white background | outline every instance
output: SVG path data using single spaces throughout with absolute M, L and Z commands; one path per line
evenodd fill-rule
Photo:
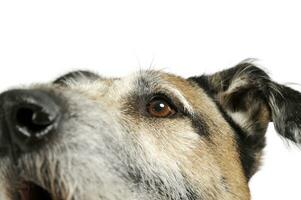
M 207 72 L 212 72 L 232 66 L 245 58 L 258 58 L 260 64 L 266 68 L 274 79 L 282 83 L 301 83 L 299 69 L 301 65 L 301 30 L 300 26 L 301 8 L 297 1 L 269 1 L 259 0 L 245 1 L 241 0 L 211 1 L 144 0 L 74 1 L 53 0 L 49 1 L 33 0 L 22 1 L 6 0 L 0 0 L 0 91 L 13 86 L 35 82 L 48 81 L 65 72 L 74 69 L 91 69 L 105 75 L 114 76 L 120 76 L 141 68 L 154 68 L 163 69 L 186 77 Z M 268 144 L 262 169 L 250 182 L 253 200 L 279 199 L 300 200 L 301 160 L 301 153 L 294 147 L 288 148 L 276 134 L 271 124 L 268 133 Z

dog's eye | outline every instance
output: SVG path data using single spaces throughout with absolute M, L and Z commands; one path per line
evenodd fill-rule
M 148 104 L 147 106 L 147 110 L 149 114 L 153 117 L 161 118 L 168 117 L 169 117 L 175 114 L 176 113 L 176 109 L 174 109 L 174 106 L 173 106 L 164 99 L 162 98 L 153 98 Z

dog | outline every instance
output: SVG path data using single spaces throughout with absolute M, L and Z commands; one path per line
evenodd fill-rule
M 142 70 L 123 78 L 106 78 L 90 71 L 74 71 L 62 76 L 50 83 L 33 85 L 28 87 L 13 89 L 3 92 L 0 96 L 0 200 L 8 200 L 155 200 L 250 200 L 248 181 L 258 171 L 265 143 L 265 135 L 269 122 L 273 122 L 276 130 L 281 136 L 297 144 L 301 143 L 300 131 L 301 123 L 301 93 L 271 80 L 267 73 L 250 61 L 244 61 L 231 68 L 213 74 L 184 78 L 160 71 L 152 70 Z

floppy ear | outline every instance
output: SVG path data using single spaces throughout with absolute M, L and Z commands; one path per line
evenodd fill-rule
M 227 120 L 243 131 L 237 131 L 241 142 L 245 150 L 244 154 L 248 154 L 250 160 L 256 161 L 261 155 L 261 151 L 265 145 L 265 134 L 269 121 L 273 122 L 277 132 L 284 137 L 296 143 L 301 143 L 301 93 L 290 88 L 272 81 L 268 75 L 261 69 L 257 67 L 251 62 L 243 62 L 234 67 L 211 75 L 206 75 L 188 78 L 197 83 L 214 99 L 226 118 L 231 118 Z M 249 175 L 251 176 L 257 168 L 254 166 Z
M 270 121 L 273 122 L 277 132 L 284 137 L 296 143 L 301 143 L 301 93 L 284 85 L 279 84 L 271 80 L 267 73 L 253 64 L 252 62 L 243 62 L 234 67 L 211 75 L 204 75 L 200 77 L 192 77 L 191 79 L 197 82 L 207 91 L 209 95 L 213 97 L 232 118 L 233 120 L 251 135 L 253 131 L 261 131 L 261 129 L 265 129 L 263 125 L 266 118 Z

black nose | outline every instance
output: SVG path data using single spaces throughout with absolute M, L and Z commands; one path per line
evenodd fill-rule
M 54 95 L 44 91 L 34 90 L 11 90 L 0 95 L 0 105 L 1 109 L 0 122 L 1 126 L 0 137 L 0 150 L 12 148 L 18 149 L 19 151 L 24 152 L 32 150 L 34 147 L 45 143 L 58 127 L 61 117 L 61 111 L 58 100 Z

